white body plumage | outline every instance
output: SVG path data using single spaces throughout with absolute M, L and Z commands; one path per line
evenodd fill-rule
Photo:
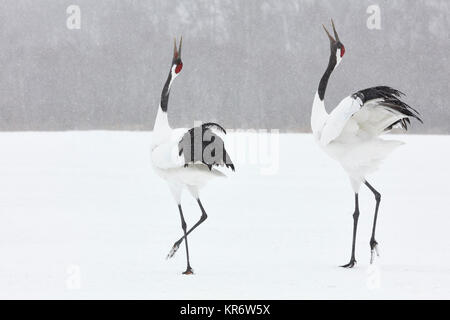
M 376 170 L 383 159 L 397 147 L 404 143 L 400 141 L 382 139 L 380 136 L 390 124 L 402 119 L 404 115 L 386 109 L 373 102 L 363 104 L 360 99 L 349 96 L 343 99 L 339 104 L 329 115 L 326 111 L 324 104 L 316 94 L 314 101 L 311 120 L 311 124 L 316 142 L 329 156 L 338 161 L 347 173 L 350 179 L 353 190 L 357 193 L 366 176 Z
M 182 191 L 187 188 L 193 197 L 197 200 L 199 189 L 206 185 L 208 181 L 215 177 L 225 177 L 225 174 L 214 168 L 210 169 L 203 164 L 192 164 L 185 166 L 185 158 L 179 154 L 179 149 L 178 145 L 183 136 L 188 132 L 188 128 L 180 128 L 172 129 L 168 122 L 167 113 L 162 110 L 160 105 L 153 132 L 153 138 L 151 148 L 151 157 L 152 167 L 158 175 L 167 181 L 175 201 L 180 204 Z

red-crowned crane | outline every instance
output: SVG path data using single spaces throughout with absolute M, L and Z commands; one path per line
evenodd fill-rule
M 381 197 L 380 193 L 366 180 L 366 176 L 377 169 L 381 161 L 392 151 L 403 143 L 399 141 L 385 140 L 379 136 L 395 128 L 407 129 L 412 117 L 422 122 L 417 111 L 401 100 L 402 92 L 387 86 L 381 86 L 364 89 L 344 98 L 331 113 L 327 113 L 324 103 L 324 98 L 329 78 L 332 72 L 341 61 L 345 53 L 345 46 L 341 43 L 332 20 L 332 25 L 335 37 L 333 38 L 324 26 L 323 27 L 329 38 L 331 51 L 328 66 L 319 83 L 318 89 L 314 98 L 311 117 L 311 127 L 316 141 L 323 150 L 331 157 L 339 162 L 349 176 L 353 191 L 355 204 L 351 258 L 349 262 L 341 267 L 352 268 L 356 264 L 355 253 L 355 246 L 359 213 L 358 193 L 362 184 L 368 187 L 375 197 L 376 202 L 371 239 L 369 243 L 371 251 L 371 264 L 374 260 L 375 252 L 378 256 L 378 244 L 375 238 L 375 233 L 378 213 Z
M 234 171 L 234 165 L 225 149 L 223 139 L 219 136 L 227 132 L 218 124 L 209 122 L 193 128 L 182 128 L 172 129 L 169 124 L 167 115 L 169 95 L 173 81 L 181 72 L 183 65 L 181 58 L 181 51 L 182 39 L 180 39 L 179 48 L 174 41 L 174 52 L 169 74 L 162 91 L 161 99 L 154 126 L 151 149 L 151 158 L 153 167 L 157 174 L 167 181 L 173 196 L 178 206 L 180 216 L 183 235 L 173 246 L 167 257 L 172 257 L 178 249 L 183 240 L 185 241 L 187 267 L 183 274 L 193 274 L 189 259 L 188 235 L 203 222 L 207 219 L 207 215 L 199 196 L 199 189 L 214 177 L 221 177 L 226 176 L 216 168 L 223 165 Z M 196 199 L 201 211 L 201 219 L 188 230 L 183 214 L 181 203 L 181 194 L 185 188 Z

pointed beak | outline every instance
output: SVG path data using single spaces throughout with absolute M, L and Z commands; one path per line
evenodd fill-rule
M 340 40 L 337 32 L 335 26 L 333 19 L 331 19 L 332 26 L 334 34 L 334 39 L 325 27 L 326 26 L 322 25 L 329 38 L 331 43 L 334 44 L 332 43 L 340 42 Z
M 174 38 L 174 49 L 173 58 L 174 60 L 178 58 L 178 53 L 176 43 L 176 38 Z
M 330 40 L 330 43 L 335 43 L 336 41 L 331 35 L 328 31 L 324 25 L 323 26 L 322 24 L 323 28 L 328 36 Z
M 336 41 L 340 42 L 340 41 L 337 31 L 336 31 L 333 19 L 331 19 L 333 29 Z
M 174 39 L 174 49 L 173 60 L 176 60 L 181 59 L 181 55 L 182 41 L 182 36 L 180 39 L 179 45 L 177 50 L 176 39 L 175 37 Z

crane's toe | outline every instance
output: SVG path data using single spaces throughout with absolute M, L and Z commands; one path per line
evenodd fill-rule
M 179 241 L 175 242 L 175 243 L 170 251 L 167 256 L 166 259 L 169 259 L 173 257 L 179 248 L 179 247 L 181 243 L 181 241 Z
M 346 264 L 341 266 L 343 268 L 352 268 L 357 264 L 356 260 L 352 258 L 349 263 Z
M 371 251 L 371 255 L 370 264 L 372 264 L 375 260 L 375 253 L 378 258 L 380 256 L 379 251 L 379 249 L 377 241 L 375 239 L 371 239 L 370 243 Z
M 186 275 L 192 275 L 194 274 L 194 270 L 190 267 L 189 267 L 181 274 Z

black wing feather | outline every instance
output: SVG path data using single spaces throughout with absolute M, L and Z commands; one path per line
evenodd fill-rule
M 209 122 L 210 123 L 205 123 L 200 126 L 189 129 L 183 136 L 178 145 L 179 151 L 179 155 L 184 155 L 185 167 L 191 164 L 200 162 L 206 165 L 211 170 L 213 166 L 225 166 L 235 172 L 235 167 L 225 148 L 223 139 L 212 131 L 211 129 L 215 128 L 226 134 L 225 129 L 217 123 Z M 204 150 L 210 148 L 206 151 Z
M 362 100 L 363 104 L 371 100 L 380 99 L 379 105 L 384 107 L 388 110 L 394 111 L 404 115 L 406 117 L 395 122 L 388 126 L 385 130 L 391 130 L 395 125 L 399 124 L 406 130 L 411 121 L 408 117 L 416 118 L 419 122 L 423 123 L 423 122 L 418 111 L 410 106 L 400 99 L 405 94 L 400 91 L 390 87 L 386 86 L 377 86 L 358 91 L 352 97 L 358 97 Z

